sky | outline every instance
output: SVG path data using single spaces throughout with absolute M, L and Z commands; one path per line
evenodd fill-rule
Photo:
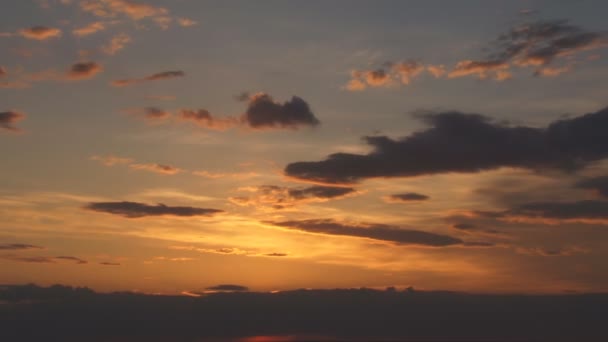
M 608 133 L 608 109 L 606 99 L 608 28 L 605 19 L 608 3 L 601 1 L 306 1 L 280 1 L 16 0 L 0 14 L 0 152 L 3 156 L 0 183 L 0 284 L 83 285 L 102 292 L 123 290 L 169 294 L 212 291 L 225 284 L 260 291 L 306 288 L 407 288 L 493 293 L 608 292 Z

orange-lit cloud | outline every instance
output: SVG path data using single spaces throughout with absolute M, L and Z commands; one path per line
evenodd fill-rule
M 321 202 L 353 196 L 359 194 L 355 189 L 344 187 L 314 186 L 302 188 L 292 188 L 268 185 L 241 188 L 240 190 L 250 192 L 250 196 L 243 196 L 231 197 L 230 201 L 238 205 L 247 206 L 253 206 L 261 209 L 265 208 L 280 209 L 289 208 L 300 204 Z
M 62 33 L 61 29 L 43 26 L 34 26 L 32 27 L 23 29 L 19 31 L 19 34 L 24 37 L 29 39 L 38 40 L 42 41 L 60 37 Z
M 126 34 L 123 33 L 113 36 L 110 41 L 106 44 L 101 47 L 101 51 L 109 55 L 113 55 L 123 49 L 129 42 L 130 44 L 131 38 Z
M 94 34 L 95 33 L 105 30 L 107 27 L 105 23 L 103 22 L 97 21 L 89 24 L 85 26 L 75 29 L 72 31 L 73 35 L 77 36 L 78 37 L 82 37 Z
M 458 62 L 454 68 L 447 75 L 448 78 L 454 78 L 473 75 L 481 79 L 485 79 L 489 77 L 492 77 L 497 80 L 503 80 L 507 79 L 511 76 L 508 72 L 509 64 L 501 61 L 480 61 L 467 60 Z

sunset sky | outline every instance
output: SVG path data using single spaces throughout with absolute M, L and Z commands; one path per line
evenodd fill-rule
M 64 284 L 104 291 L 128 290 L 164 294 L 197 293 L 224 283 L 261 291 L 304 288 L 413 287 L 417 289 L 504 293 L 608 292 L 608 59 L 608 1 L 378 1 L 16 0 L 2 6 L 0 30 L 0 150 L 3 157 L 0 180 L 0 284 Z

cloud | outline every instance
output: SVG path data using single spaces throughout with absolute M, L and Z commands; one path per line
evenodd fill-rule
M 0 250 L 23 250 L 38 249 L 42 249 L 42 247 L 34 245 L 19 243 L 12 243 L 10 244 L 0 244 Z
M 248 126 L 259 129 L 272 128 L 285 128 L 296 129 L 302 126 L 315 126 L 320 123 L 311 110 L 307 102 L 299 97 L 294 96 L 288 101 L 281 103 L 275 102 L 270 95 L 263 93 L 259 93 L 250 97 L 246 111 L 242 119 Z
M 439 247 L 463 244 L 463 241 L 455 237 L 422 231 L 405 229 L 398 227 L 382 224 L 354 224 L 342 223 L 329 219 L 313 219 L 309 220 L 292 221 L 276 222 L 268 222 L 277 226 L 313 233 L 357 237 L 392 242 L 397 244 Z
M 106 166 L 112 166 L 120 164 L 130 164 L 133 160 L 129 158 L 120 157 L 109 155 L 107 156 L 93 156 L 89 159 L 97 161 Z
M 115 17 L 118 15 L 123 15 L 135 20 L 140 20 L 146 18 L 157 18 L 166 16 L 169 13 L 167 9 L 143 3 L 126 0 L 85 0 L 80 2 L 80 6 L 81 10 L 88 12 L 98 17 L 106 18 Z
M 106 24 L 102 22 L 98 21 L 89 24 L 80 28 L 74 29 L 72 32 L 74 36 L 81 37 L 88 36 L 106 29 Z
M 0 67 L 0 78 L 3 77 L 4 77 L 8 75 L 7 69 L 1 66 Z
M 55 261 L 52 257 L 36 256 L 29 257 L 10 255 L 2 255 L 0 258 L 13 261 L 31 263 L 55 263 Z
M 381 67 L 370 70 L 355 70 L 351 71 L 351 80 L 346 84 L 346 89 L 352 91 L 360 91 L 365 89 L 368 87 L 389 87 L 395 84 L 400 83 L 407 86 L 412 80 L 418 76 L 425 70 L 425 66 L 419 62 L 411 60 L 407 60 L 394 63 L 392 62 L 387 62 Z M 431 69 L 435 72 L 439 70 L 435 66 Z
M 61 36 L 62 32 L 60 29 L 43 26 L 35 26 L 23 29 L 19 31 L 19 34 L 24 37 L 30 39 L 43 41 L 41 40 L 48 40 L 53 38 L 57 38 Z
M 88 262 L 88 261 L 72 256 L 56 256 L 58 257 L 54 257 L 54 259 L 62 260 L 73 261 L 77 264 L 87 264 Z
M 109 266 L 118 266 L 122 265 L 120 263 L 112 262 L 99 262 L 100 265 Z
M 135 79 L 125 79 L 113 81 L 111 84 L 117 87 L 123 87 L 146 82 L 162 80 L 184 77 L 185 73 L 182 71 L 165 71 L 161 72 L 147 76 L 143 78 Z
M 404 193 L 400 194 L 392 194 L 385 199 L 389 202 L 394 203 L 405 203 L 423 201 L 430 199 L 430 197 L 426 195 L 417 193 Z
M 541 169 L 554 169 L 566 171 L 575 171 L 591 163 L 608 157 L 608 108 L 573 118 L 555 121 L 544 128 L 513 126 L 494 122 L 482 115 L 457 112 L 445 112 L 418 116 L 432 127 L 397 140 L 384 136 L 368 136 L 363 139 L 374 148 L 369 154 L 336 153 L 328 156 L 325 160 L 316 162 L 297 162 L 286 165 L 285 175 L 302 180 L 333 184 L 351 184 L 366 178 L 387 177 L 406 177 L 451 172 L 472 173 L 504 167 L 512 167 L 536 170 Z
M 167 215 L 172 216 L 190 217 L 195 216 L 210 216 L 224 211 L 217 209 L 202 208 L 183 206 L 170 206 L 160 203 L 156 205 L 150 205 L 143 203 L 123 201 L 121 202 L 92 202 L 85 206 L 84 209 L 132 218 L 138 218 L 150 216 L 163 216 Z
M 520 216 L 534 218 L 561 219 L 576 219 L 603 220 L 608 219 L 608 201 L 588 200 L 582 200 L 573 202 L 535 202 L 523 204 L 500 214 L 502 216 Z
M 228 129 L 232 128 L 236 126 L 241 122 L 235 118 L 231 117 L 219 118 L 212 116 L 210 112 L 204 109 L 194 110 L 186 109 L 182 109 L 179 113 L 179 118 L 183 121 L 191 122 L 201 127 L 209 129 L 222 131 Z
M 194 20 L 187 18 L 178 18 L 178 20 L 177 21 L 180 26 L 185 27 L 189 27 L 198 25 L 198 22 Z
M 129 165 L 130 168 L 137 170 L 143 170 L 156 173 L 168 175 L 174 175 L 183 171 L 183 170 L 169 165 L 152 163 L 153 164 L 138 164 L 134 163 Z
M 249 288 L 245 286 L 240 285 L 228 284 L 222 284 L 220 285 L 213 286 L 211 287 L 207 287 L 206 290 L 217 291 L 238 292 L 250 291 L 249 290 Z
M 597 192 L 601 196 L 608 199 L 608 176 L 601 176 L 599 177 L 590 178 L 579 181 L 575 186 L 579 188 L 586 189 L 590 189 Z
M 129 43 L 131 42 L 131 37 L 126 34 L 123 33 L 113 36 L 110 41 L 106 44 L 101 47 L 101 51 L 109 55 L 114 55 L 125 47 Z
M 508 63 L 501 61 L 478 61 L 466 60 L 458 62 L 456 66 L 447 75 L 448 78 L 453 78 L 473 75 L 477 76 L 481 79 L 485 79 L 491 76 L 495 79 L 500 81 L 511 78 L 511 73 L 508 71 L 509 67 Z
M 266 253 L 268 254 L 264 254 L 264 256 L 273 257 L 284 257 L 289 255 L 285 253 Z
M 245 196 L 231 197 L 230 201 L 238 205 L 247 206 L 255 206 L 260 208 L 269 207 L 276 209 L 280 209 L 289 208 L 301 204 L 319 202 L 324 202 L 334 199 L 338 199 L 357 194 L 357 192 L 354 188 L 321 186 L 314 186 L 302 188 L 292 188 L 269 185 L 263 185 L 256 187 L 246 187 L 238 190 L 251 192 L 252 196 Z
M 25 118 L 25 114 L 19 112 L 13 111 L 6 111 L 4 112 L 0 112 L 0 129 L 9 131 L 14 132 L 20 132 L 21 130 L 13 125 Z
M 100 64 L 90 61 L 92 62 L 79 62 L 72 65 L 69 70 L 67 74 L 67 80 L 77 80 L 90 79 L 103 70 L 103 68 Z
M 570 256 L 583 253 L 589 252 L 583 248 L 576 246 L 571 247 L 559 248 L 543 248 L 537 247 L 531 248 L 519 247 L 514 250 L 518 253 L 521 254 L 536 256 L 550 257 L 565 256 Z

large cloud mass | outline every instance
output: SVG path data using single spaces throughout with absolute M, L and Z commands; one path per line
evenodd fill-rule
M 422 117 L 431 127 L 397 140 L 384 136 L 365 137 L 366 142 L 373 147 L 373 151 L 365 155 L 346 153 L 338 153 L 330 155 L 325 160 L 316 162 L 297 162 L 287 165 L 284 172 L 289 176 L 305 180 L 326 183 L 353 183 L 366 178 L 381 177 L 405 177 L 450 172 L 476 172 L 504 167 L 514 167 L 530 169 L 548 168 L 572 171 L 591 163 L 608 157 L 608 107 L 600 111 L 569 119 L 555 121 L 545 128 L 537 128 L 521 126 L 510 126 L 492 121 L 482 115 L 457 112 L 448 112 L 426 115 Z

